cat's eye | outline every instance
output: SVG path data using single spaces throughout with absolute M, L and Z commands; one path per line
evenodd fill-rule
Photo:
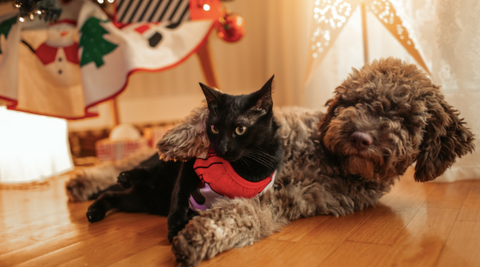
M 210 128 L 211 132 L 215 134 L 218 134 L 219 132 L 219 131 L 216 127 L 215 125 L 211 125 Z
M 238 135 L 243 135 L 246 131 L 247 127 L 243 126 L 240 126 L 235 129 L 235 133 Z

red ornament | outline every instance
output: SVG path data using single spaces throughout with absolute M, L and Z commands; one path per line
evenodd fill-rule
M 217 36 L 225 41 L 230 42 L 235 42 L 241 39 L 245 33 L 245 21 L 243 17 L 237 14 L 227 13 L 224 18 L 220 20 L 219 26 L 217 29 Z

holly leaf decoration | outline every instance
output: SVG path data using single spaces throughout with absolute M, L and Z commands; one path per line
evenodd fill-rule
M 108 22 L 109 20 L 103 21 L 95 17 L 91 17 L 84 23 L 80 30 L 81 36 L 79 43 L 79 47 L 83 47 L 83 51 L 81 56 L 80 65 L 82 67 L 87 64 L 91 62 L 95 62 L 96 67 L 98 68 L 104 64 L 103 57 L 107 54 L 113 51 L 118 45 L 111 43 L 103 38 L 103 35 L 109 33 L 108 31 L 103 28 L 100 24 L 100 22 Z
M 11 28 L 17 21 L 17 16 L 15 16 L 13 17 L 5 20 L 0 23 L 0 38 L 2 34 L 3 35 L 5 36 L 5 39 L 7 39 Z M 1 45 L 0 47 L 0 54 L 2 54 Z

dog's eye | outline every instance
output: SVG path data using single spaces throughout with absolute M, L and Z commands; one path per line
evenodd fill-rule
M 219 132 L 218 128 L 214 125 L 210 125 L 210 129 L 213 134 L 218 134 Z
M 246 131 L 247 127 L 245 126 L 240 126 L 235 129 L 235 133 L 238 135 L 243 135 Z

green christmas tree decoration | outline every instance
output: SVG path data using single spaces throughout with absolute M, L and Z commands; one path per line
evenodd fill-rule
M 7 39 L 11 28 L 17 21 L 17 16 L 15 16 L 13 17 L 5 20 L 0 23 L 0 38 L 2 34 L 6 37 L 4 38 Z M 0 47 L 0 54 L 2 54 L 1 45 Z
M 109 33 L 100 24 L 100 22 L 108 22 L 108 20 L 102 21 L 98 18 L 90 17 L 84 24 L 80 29 L 81 37 L 79 43 L 79 47 L 83 47 L 83 51 L 81 56 L 80 65 L 82 67 L 87 64 L 91 62 L 95 62 L 97 69 L 104 64 L 103 57 L 112 51 L 118 46 L 109 42 L 103 38 L 103 35 Z

